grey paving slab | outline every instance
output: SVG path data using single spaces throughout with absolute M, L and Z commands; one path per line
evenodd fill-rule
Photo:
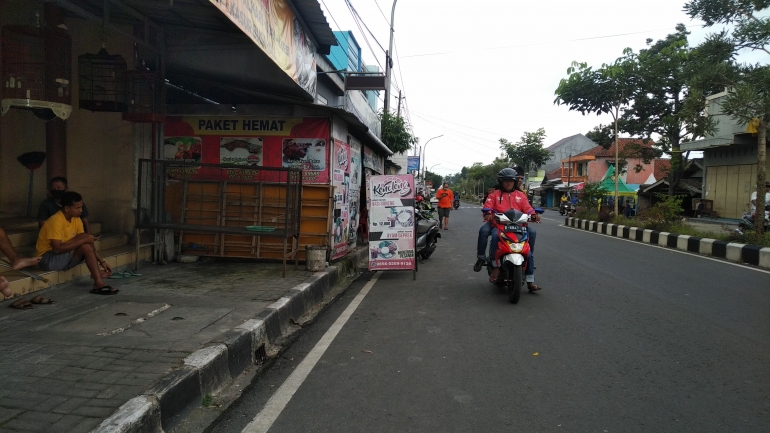
M 185 357 L 216 337 L 260 313 L 264 308 L 313 275 L 309 272 L 289 270 L 288 278 L 281 278 L 282 267 L 277 264 L 227 263 L 209 262 L 160 266 L 146 265 L 141 268 L 142 277 L 116 280 L 112 284 L 122 290 L 118 296 L 109 297 L 88 295 L 90 283 L 84 280 L 75 281 L 48 289 L 41 294 L 57 301 L 55 305 L 37 306 L 32 310 L 24 311 L 2 308 L 5 302 L 0 302 L 0 366 L 0 384 L 0 432 L 22 431 L 41 432 L 89 432 L 124 403 L 150 387 L 167 373 L 181 366 Z

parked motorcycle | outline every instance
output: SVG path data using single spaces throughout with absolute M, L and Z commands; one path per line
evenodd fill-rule
M 529 257 L 530 249 L 527 228 L 530 216 L 517 210 L 510 210 L 504 213 L 497 213 L 491 222 L 498 230 L 498 246 L 496 255 L 493 259 L 495 264 L 499 264 L 500 270 L 499 276 L 495 284 L 502 287 L 506 287 L 509 301 L 515 305 L 519 300 L 522 287 L 526 285 L 525 272 L 529 263 Z M 492 274 L 493 266 L 492 262 L 487 261 L 488 276 Z M 537 213 L 542 213 L 543 209 L 536 209 Z
M 460 200 L 459 198 L 455 198 L 453 204 L 453 206 L 455 210 L 459 208 L 460 206 Z
M 744 213 L 738 229 L 739 234 L 743 234 L 744 231 L 753 231 L 755 228 L 755 220 L 756 214 Z M 770 203 L 765 207 L 764 232 L 770 231 Z
M 428 259 L 436 249 L 437 245 L 437 241 L 441 236 L 438 226 L 438 221 L 433 219 L 432 212 L 415 208 L 416 228 L 416 253 L 418 258 L 423 259 Z

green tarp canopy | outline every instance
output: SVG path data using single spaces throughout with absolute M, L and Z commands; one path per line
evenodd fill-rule
M 615 171 L 614 166 L 610 166 L 602 181 L 602 185 L 608 192 L 605 196 L 614 196 L 615 186 L 613 176 Z M 621 178 L 618 181 L 618 196 L 636 196 L 636 192 L 630 189 Z

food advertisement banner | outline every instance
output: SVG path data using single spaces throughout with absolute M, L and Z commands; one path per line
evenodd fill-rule
M 415 259 L 414 175 L 381 175 L 369 177 L 369 195 L 370 199 L 369 216 L 369 270 L 415 270 Z
M 332 260 L 345 256 L 349 250 L 355 247 L 359 217 L 361 176 L 362 170 L 360 144 L 354 141 L 349 144 L 335 139 L 331 160 L 332 170 L 332 178 L 331 183 L 333 188 L 334 208 L 332 236 Z
M 330 134 L 328 120 L 317 118 L 292 118 L 191 116 L 187 117 L 167 117 L 165 124 L 164 159 L 203 163 L 244 165 L 244 170 L 232 169 L 214 172 L 204 167 L 185 167 L 168 174 L 175 178 L 192 180 L 222 178 L 233 180 L 257 180 L 258 167 L 287 167 L 303 169 L 303 183 L 329 183 L 330 177 L 328 164 L 329 154 L 328 138 Z
M 226 17 L 236 25 L 299 85 L 311 95 L 315 96 L 317 80 L 315 56 L 315 47 L 291 9 L 285 0 L 210 0 Z

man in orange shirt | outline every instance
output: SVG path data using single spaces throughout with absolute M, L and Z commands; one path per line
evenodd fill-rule
M 437 191 L 436 196 L 438 199 L 438 205 L 439 227 L 448 230 L 448 223 L 450 210 L 452 206 L 454 198 L 453 192 L 449 188 L 448 182 L 444 182 L 442 188 Z

